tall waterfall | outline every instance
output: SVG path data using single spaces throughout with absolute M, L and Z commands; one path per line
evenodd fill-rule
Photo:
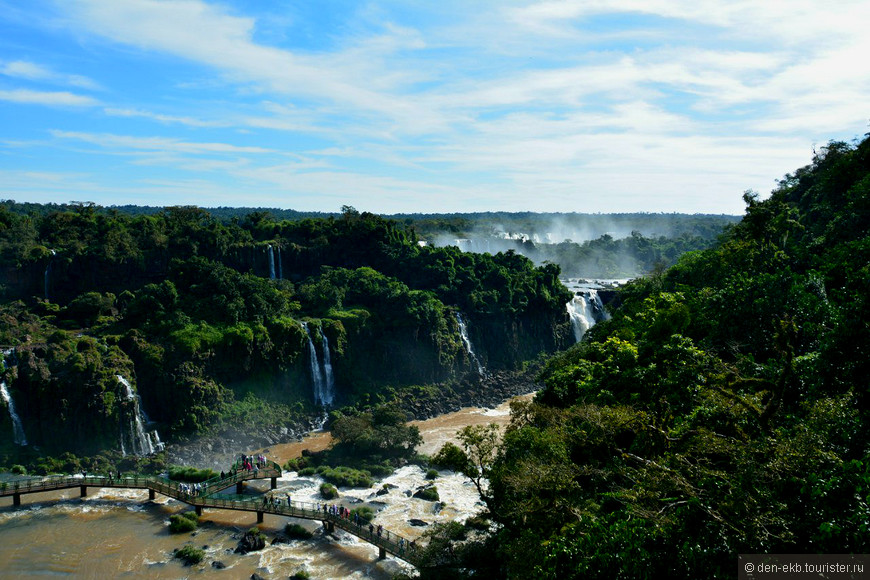
M 598 322 L 609 319 L 610 316 L 605 309 L 596 289 L 583 289 L 577 291 L 573 299 L 565 305 L 571 322 L 575 337 L 576 342 L 580 342 L 587 331 Z
M 314 397 L 315 403 L 325 406 L 330 406 L 334 400 L 334 381 L 329 348 L 328 341 L 324 333 L 321 332 L 322 339 L 323 361 L 322 366 L 318 359 L 318 355 L 307 323 L 303 321 L 302 325 L 305 330 L 308 339 L 309 355 L 309 362 L 314 388 Z
M 141 399 L 133 390 L 129 382 L 123 376 L 115 375 L 120 385 L 124 387 L 124 400 L 131 404 L 126 412 L 126 420 L 122 420 L 120 441 L 122 453 L 125 457 L 128 453 L 139 456 L 145 456 L 163 450 L 164 445 L 160 440 L 157 430 L 149 431 L 144 430 L 148 420 L 141 408 Z
M 321 328 L 324 376 L 325 380 L 322 404 L 325 406 L 331 406 L 334 399 L 334 388 L 335 384 L 331 360 L 329 345 L 326 335 Z
M 28 445 L 23 427 L 22 422 L 15 409 L 14 401 L 7 387 L 5 381 L 0 380 L 0 396 L 6 404 L 9 412 L 13 427 L 13 440 L 15 444 L 23 446 Z M 0 373 L 5 372 L 7 366 L 5 357 L 12 355 L 13 361 L 13 365 L 17 364 L 14 359 L 15 355 L 14 349 L 11 349 L 2 351 L 2 356 L 0 356 Z
M 269 267 L 269 276 L 273 281 L 276 277 L 275 266 L 275 261 L 273 249 L 271 245 L 268 245 L 267 247 Z
M 13 428 L 13 439 L 15 444 L 22 446 L 28 445 L 23 427 L 22 421 L 16 412 L 14 402 L 10 393 L 7 388 L 5 381 L 0 381 L 0 395 L 7 405 Z
M 486 371 L 473 349 L 468 333 L 467 325 L 461 314 L 457 312 L 456 317 L 459 326 L 460 336 L 470 360 L 476 366 L 478 374 L 483 377 L 486 376 Z

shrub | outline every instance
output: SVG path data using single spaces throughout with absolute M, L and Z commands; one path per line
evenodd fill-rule
M 199 563 L 204 559 L 205 554 L 204 550 L 195 547 L 191 545 L 187 545 L 175 552 L 174 556 L 184 561 L 186 565 L 191 565 Z
M 26 475 L 27 471 L 25 467 L 21 465 L 16 464 L 11 467 L 10 471 L 12 474 L 21 475 Z
M 367 488 L 372 486 L 374 482 L 369 472 L 342 466 L 334 468 L 326 466 L 317 467 L 317 473 L 327 481 L 337 486 L 344 487 L 360 487 Z
M 489 519 L 482 515 L 478 514 L 467 519 L 465 523 L 465 528 L 481 531 L 487 531 L 490 527 L 491 523 Z
M 174 481 L 180 481 L 192 483 L 199 483 L 220 475 L 212 469 L 199 469 L 194 467 L 174 466 L 170 466 L 168 470 L 169 478 Z
M 298 524 L 294 523 L 288 523 L 285 527 L 284 532 L 287 537 L 294 539 L 310 539 L 313 535 L 312 533 L 302 526 Z
M 333 499 L 338 497 L 339 495 L 338 491 L 335 486 L 328 483 L 323 483 L 320 487 L 320 494 L 323 499 Z
M 291 576 L 290 575 L 290 580 L 308 580 L 311 578 L 310 574 L 306 571 L 302 570 L 297 572 Z
M 434 486 L 422 488 L 415 493 L 414 492 L 413 497 L 422 499 L 428 501 L 433 501 L 431 502 L 439 501 L 440 498 L 437 489 L 437 487 L 433 485 Z
M 295 471 L 299 472 L 303 470 L 308 468 L 308 459 L 304 457 L 290 459 L 284 464 L 283 468 L 288 471 Z
M 425 476 L 427 480 L 433 480 L 437 478 L 439 474 L 438 470 L 434 469 L 428 469 L 426 472 L 426 476 Z
M 351 510 L 351 517 L 352 519 L 354 514 L 358 514 L 360 518 L 361 518 L 367 522 L 370 522 L 374 519 L 375 515 L 374 511 L 369 507 L 365 506 L 360 506 L 362 507 L 355 508 Z
M 298 473 L 299 476 L 307 476 L 314 475 L 317 473 L 317 469 L 313 467 L 306 467 L 299 470 Z
M 198 524 L 198 516 L 196 516 L 195 512 L 187 512 L 180 514 L 172 514 L 170 517 L 170 523 L 169 527 L 170 533 L 183 533 L 190 532 L 196 529 Z

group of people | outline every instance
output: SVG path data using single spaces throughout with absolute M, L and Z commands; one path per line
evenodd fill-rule
M 239 457 L 239 464 L 242 469 L 249 471 L 267 467 L 267 461 L 265 456 L 261 454 L 257 455 L 249 455 L 241 454 Z
M 185 483 L 181 482 L 183 483 L 179 483 L 179 488 L 182 493 L 189 497 L 192 496 L 196 496 L 200 495 L 205 488 L 205 485 L 201 483 Z
M 275 507 L 279 507 L 285 504 L 288 508 L 292 506 L 292 502 L 290 493 L 285 493 L 286 499 L 287 500 L 283 500 L 279 497 L 275 495 L 263 495 L 263 506 L 265 507 L 270 506 Z

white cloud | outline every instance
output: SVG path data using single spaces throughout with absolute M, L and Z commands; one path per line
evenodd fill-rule
M 42 81 L 57 84 L 67 85 L 87 89 L 95 90 L 100 88 L 98 84 L 89 78 L 79 75 L 71 75 L 58 73 L 42 65 L 27 61 L 16 60 L 0 64 L 0 74 L 11 77 L 35 81 Z
M 77 95 L 66 91 L 56 92 L 49 92 L 24 89 L 15 89 L 13 90 L 0 90 L 0 101 L 4 101 L 25 104 L 71 107 L 87 107 L 99 104 L 95 99 L 87 96 Z
M 55 137 L 61 139 L 76 140 L 96 145 L 102 148 L 120 152 L 127 151 L 143 151 L 172 152 L 190 154 L 207 154 L 274 153 L 275 151 L 267 148 L 248 146 L 239 146 L 225 143 L 207 142 L 190 142 L 172 138 L 160 137 L 143 137 L 108 134 L 99 134 L 53 130 L 49 132 Z
M 134 109 L 124 109 L 108 107 L 104 109 L 104 113 L 110 116 L 125 117 L 136 117 L 152 119 L 167 124 L 179 124 L 194 127 L 221 127 L 228 126 L 227 122 L 213 121 L 208 121 L 186 116 L 175 116 Z
M 342 59 L 340 55 L 313 57 L 255 43 L 253 39 L 255 21 L 251 18 L 235 16 L 216 6 L 197 0 L 179 0 L 172 2 L 152 0 L 129 0 L 122 2 L 99 0 L 84 0 L 66 7 L 76 20 L 76 26 L 85 26 L 94 33 L 119 43 L 162 52 L 206 65 L 219 71 L 229 80 L 241 83 L 255 83 L 263 90 L 302 97 L 323 99 L 362 110 L 392 116 L 414 117 L 413 108 L 408 102 L 371 89 L 370 84 L 383 85 L 388 78 L 393 84 L 402 80 L 398 73 L 377 77 L 363 74 L 370 69 L 361 58 Z M 371 50 L 360 49 L 362 53 L 382 52 L 391 45 L 382 43 Z M 401 30 L 398 35 L 407 37 L 408 32 Z M 392 46 L 408 46 L 401 42 Z

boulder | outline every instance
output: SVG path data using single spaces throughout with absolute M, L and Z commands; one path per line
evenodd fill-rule
M 246 554 L 252 551 L 257 551 L 263 549 L 266 545 L 265 537 L 260 533 L 255 533 L 251 531 L 247 531 L 243 536 L 235 550 L 235 553 Z

